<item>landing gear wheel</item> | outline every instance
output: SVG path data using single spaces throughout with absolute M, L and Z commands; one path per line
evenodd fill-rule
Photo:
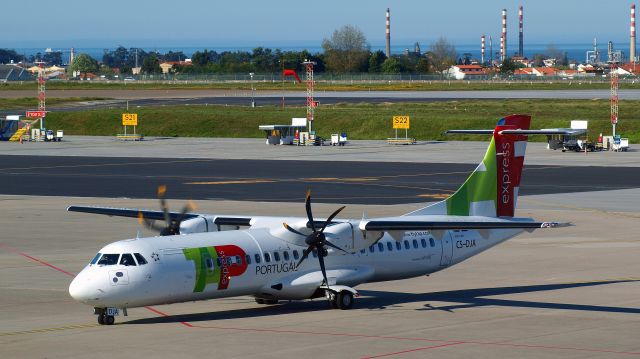
M 327 296 L 328 301 L 332 309 L 336 309 L 338 308 L 338 304 L 337 299 L 338 295 L 335 293 L 331 291 L 328 291 L 326 296 Z
M 348 291 L 341 291 L 337 296 L 337 305 L 339 309 L 344 310 L 350 309 L 353 306 L 354 302 L 354 298 L 352 293 Z
M 268 305 L 275 305 L 279 303 L 278 299 L 267 299 L 263 301 L 265 302 L 264 303 Z
M 265 304 L 265 300 L 261 298 L 255 298 L 255 302 L 258 304 Z
M 105 324 L 105 316 L 104 314 L 100 314 L 96 317 L 98 318 L 97 321 L 98 319 L 98 324 L 103 325 Z
M 104 319 L 105 324 L 108 325 L 113 325 L 115 321 L 115 320 L 114 316 L 106 315 Z

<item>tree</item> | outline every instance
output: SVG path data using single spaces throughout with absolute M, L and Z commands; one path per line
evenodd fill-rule
M 381 67 L 384 62 L 385 62 L 386 58 L 386 56 L 384 52 L 380 50 L 378 50 L 370 54 L 369 61 L 369 65 L 368 72 L 372 73 L 376 73 L 381 72 Z
M 365 69 L 367 64 L 367 60 L 369 57 L 369 46 L 363 32 L 356 27 L 350 25 L 346 25 L 341 28 L 334 31 L 330 39 L 324 39 L 322 44 L 325 54 L 325 64 L 328 70 L 339 73 L 346 73 L 359 72 Z
M 4 49 L 0 49 L 0 63 L 4 64 L 13 62 L 17 62 L 22 60 L 22 56 L 17 54 L 15 50 Z
M 434 70 L 438 72 L 441 72 L 449 68 L 456 63 L 457 53 L 454 45 L 450 43 L 443 37 L 441 37 L 434 43 L 430 45 L 430 56 L 431 64 Z
M 401 68 L 400 64 L 397 59 L 393 58 L 389 58 L 384 61 L 381 67 L 382 72 L 389 74 L 397 73 L 401 73 Z
M 428 73 L 430 70 L 430 64 L 428 59 L 425 55 L 425 57 L 421 57 L 416 65 L 415 69 L 417 73 L 424 74 Z
M 162 71 L 158 57 L 156 53 L 152 53 L 144 59 L 141 69 L 141 71 L 147 74 L 157 74 L 162 72 Z
M 519 68 L 523 65 L 512 60 L 512 58 L 507 57 L 502 63 L 500 69 L 501 74 L 513 74 L 514 71 Z
M 97 61 L 89 55 L 85 53 L 81 53 L 75 57 L 72 64 L 70 65 L 69 70 L 73 73 L 92 73 L 97 71 L 98 67 Z

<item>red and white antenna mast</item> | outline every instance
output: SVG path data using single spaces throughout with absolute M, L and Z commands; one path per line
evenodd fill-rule
M 612 133 L 614 137 L 616 134 L 616 125 L 618 121 L 618 80 L 617 63 L 613 59 L 610 63 L 610 79 L 611 85 L 610 108 L 611 106 L 610 114 L 610 118 L 612 126 Z
M 507 56 L 507 10 L 503 8 L 502 13 L 502 27 L 501 48 L 501 61 L 505 60 Z
M 312 133 L 312 123 L 314 119 L 314 111 L 316 104 L 314 100 L 314 66 L 317 62 L 306 60 L 303 64 L 306 70 L 306 78 L 307 100 L 306 98 L 307 111 L 308 131 Z
M 37 81 L 38 85 L 38 100 L 39 102 L 38 107 L 38 111 L 46 112 L 46 79 L 44 65 L 45 64 L 43 61 L 35 62 L 39 65 L 38 73 L 38 77 Z M 44 116 L 40 120 L 40 129 L 44 129 Z

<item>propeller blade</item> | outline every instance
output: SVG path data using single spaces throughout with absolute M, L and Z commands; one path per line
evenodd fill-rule
M 317 231 L 316 230 L 311 209 L 311 192 L 310 188 L 307 192 L 305 200 L 305 207 L 307 216 L 311 226 L 311 229 L 315 232 Z
M 298 231 L 291 227 L 286 223 L 283 223 L 284 227 L 291 232 L 296 234 L 299 235 L 307 237 L 306 236 L 306 235 Z
M 337 249 L 347 254 L 352 254 L 343 249 L 327 241 L 325 241 L 324 244 L 335 249 Z
M 177 221 L 172 221 L 171 226 L 171 231 L 175 234 L 179 234 L 180 225 L 181 223 L 184 219 L 187 213 L 193 209 L 193 204 L 190 200 L 183 208 L 178 217 Z
M 325 285 L 326 284 L 328 288 L 329 286 L 328 281 L 326 273 L 324 261 L 323 256 L 324 258 L 323 252 L 325 251 L 321 250 L 318 250 L 318 255 L 321 271 L 323 275 Z
M 159 185 L 157 191 L 157 195 L 160 201 L 161 208 L 163 212 L 167 228 L 171 226 L 171 221 L 169 213 L 165 198 L 166 190 L 166 186 L 164 185 Z
M 152 230 L 159 232 L 163 232 L 164 228 L 165 227 L 159 226 L 155 223 L 155 221 L 144 218 L 143 214 L 140 211 L 138 215 L 138 220 L 139 224 L 146 227 L 147 229 Z
M 327 226 L 346 206 L 342 206 L 332 213 L 330 217 L 326 220 L 323 226 L 320 230 L 320 232 L 323 232 Z
M 310 246 L 308 248 L 303 251 L 303 255 L 299 261 L 296 265 L 296 270 L 300 265 L 308 256 L 311 252 L 313 248 L 314 247 Z

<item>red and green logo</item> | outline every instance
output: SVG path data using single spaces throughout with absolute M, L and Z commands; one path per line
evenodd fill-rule
M 218 290 L 223 290 L 228 288 L 230 281 L 232 277 L 241 275 L 247 270 L 247 264 L 245 258 L 246 254 L 240 247 L 233 245 L 225 245 L 221 246 L 182 249 L 186 259 L 195 263 L 196 279 L 193 292 L 203 292 L 207 284 L 218 283 Z

